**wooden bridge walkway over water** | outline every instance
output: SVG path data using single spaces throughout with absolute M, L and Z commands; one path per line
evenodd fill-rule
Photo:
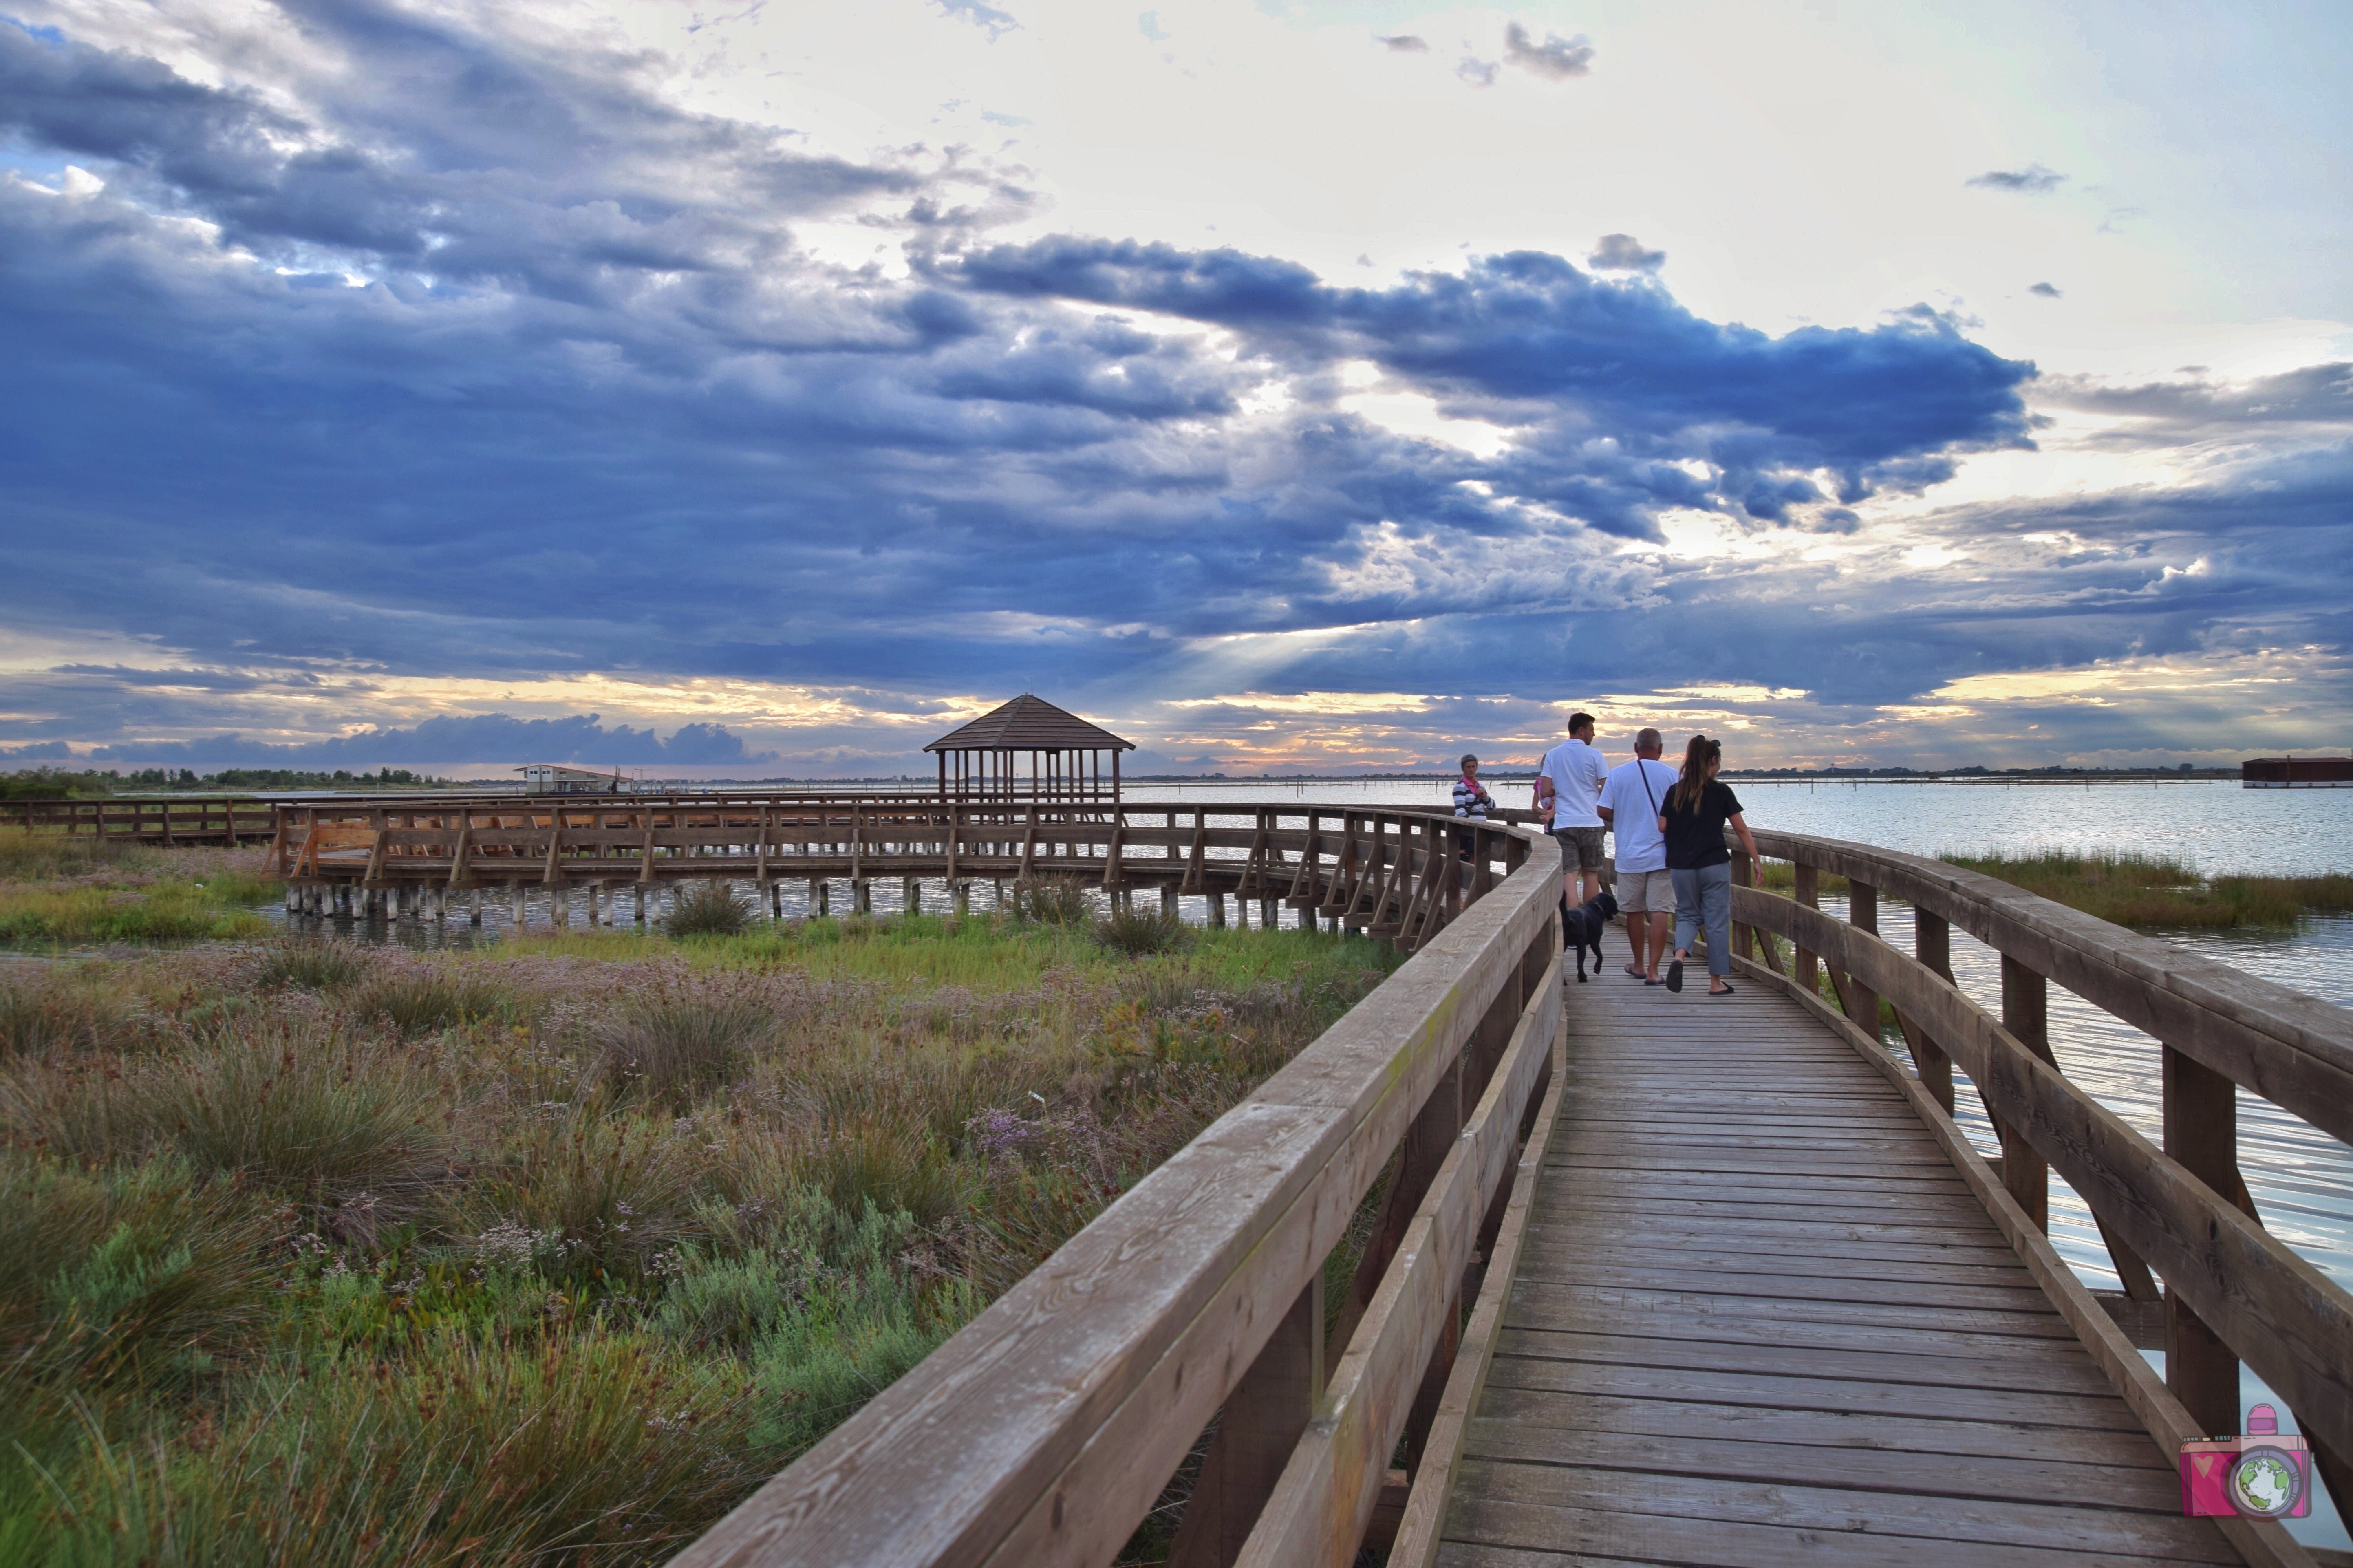
M 2353 1137 L 2353 1014 L 1939 862 L 1839 841 L 1759 832 L 1762 853 L 1795 866 L 1793 894 L 1767 894 L 1736 858 L 1731 1000 L 1640 987 L 1622 975 L 1623 934 L 1595 983 L 1565 980 L 1554 854 L 1524 827 L 1480 826 L 1465 847 L 1444 817 L 1282 805 L 1151 824 L 1115 816 L 1050 822 L 1061 875 L 1255 894 L 1394 940 L 1413 956 L 1325 1034 L 684 1553 L 681 1564 L 1100 1566 L 1122 1558 L 1148 1516 L 1180 1520 L 1165 1560 L 1182 1568 L 1386 1563 L 1396 1568 L 1622 1568 L 1622 1564 L 2332 1563 L 2271 1521 L 2184 1518 L 2174 1468 L 2181 1442 L 2239 1430 L 2242 1356 L 2312 1443 L 2321 1484 L 2353 1498 L 2353 1298 L 2263 1227 L 2236 1166 L 2237 1097 L 2257 1094 L 2338 1141 Z M 2164 1095 L 2161 1138 L 2147 1138 L 2066 1078 L 2047 1037 L 2052 984 L 2143 1031 Z M 891 853 L 1036 874 L 1044 834 L 1011 823 L 903 822 Z M 2125 1291 L 2095 1300 L 2044 1234 L 2053 1171 L 2091 1207 Z M 2001 955 L 1998 1011 L 1954 984 L 1949 950 L 1956 927 Z M 742 823 L 723 855 L 650 841 L 633 862 L 644 877 L 741 861 Z M 1982 1100 L 2001 1150 L 1982 1159 L 1951 1118 L 1959 1094 Z M 1881 899 L 1912 906 L 1912 952 L 1878 939 Z M 783 855 L 822 860 L 839 832 L 794 826 Z M 1829 878 L 1845 879 L 1847 919 L 1819 908 Z M 563 874 L 566 843 L 521 844 Z M 754 857 L 778 857 L 770 817 L 753 835 Z M 461 862 L 419 837 L 421 867 Z M 2168 1351 L 2161 1379 L 2138 1347 Z

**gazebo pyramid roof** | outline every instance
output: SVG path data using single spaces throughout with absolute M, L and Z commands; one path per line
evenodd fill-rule
M 927 752 L 976 751 L 1134 750 L 1134 745 L 1033 695 L 1025 693 L 926 745 Z

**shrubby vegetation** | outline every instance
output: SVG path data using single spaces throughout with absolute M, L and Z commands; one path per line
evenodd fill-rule
M 302 942 L 189 949 L 0 971 L 0 1562 L 38 1563 L 629 1563 L 662 1560 L 907 1368 L 1343 1012 L 1389 962 L 1370 943 L 1303 932 L 1193 932 L 1177 952 L 1104 943 L 1090 918 L 1060 925 L 997 918 L 820 921 L 727 937 L 570 932 L 435 957 Z
M 232 768 L 200 775 L 193 769 L 148 769 L 131 772 L 59 769 L 47 766 L 0 773 L 0 799 L 100 798 L 119 793 L 149 793 L 180 789 L 221 791 L 358 788 L 427 788 L 447 786 L 454 781 L 384 766 L 375 773 L 315 770 Z

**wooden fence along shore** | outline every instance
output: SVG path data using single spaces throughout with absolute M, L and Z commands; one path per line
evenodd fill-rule
M 2276 1392 L 2341 1506 L 2353 1500 L 2353 1298 L 2266 1231 L 2236 1164 L 2237 1097 L 2257 1095 L 2337 1140 L 2353 1139 L 2353 1013 L 1948 865 L 1859 844 L 1759 831 L 1761 852 L 1796 866 L 1795 896 L 1767 894 L 1735 853 L 1734 998 L 1672 997 L 1618 975 L 1564 984 L 1554 849 L 1521 823 L 1461 824 L 1436 808 L 924 803 L 885 798 L 499 800 L 276 805 L 269 837 L 298 908 L 355 899 L 390 914 L 446 914 L 490 889 L 556 889 L 559 909 L 691 880 L 865 888 L 884 876 L 945 885 L 1066 875 L 1112 893 L 1249 899 L 1394 941 L 1410 958 L 1338 1024 L 679 1558 L 683 1565 L 1103 1565 L 1114 1556 L 1215 1422 L 1173 1552 L 1176 1564 L 1347 1564 L 1369 1543 L 1402 1565 L 1858 1564 L 2353 1563 L 2299 1546 L 2276 1521 L 2183 1517 L 2174 1460 L 2181 1441 L 2237 1432 L 2242 1361 Z M 2047 991 L 2055 983 L 2150 1037 L 2164 1118 L 2152 1142 L 2068 1079 L 2049 1043 Z M 2045 1236 L 2052 1171 L 2088 1204 L 2125 1289 L 2101 1296 L 2081 1287 Z M 1954 928 L 2000 953 L 2000 1005 L 1986 1009 L 1953 984 Z M 1373 1237 L 1340 1302 L 1324 1300 L 1325 1258 L 1369 1203 Z M 1958 1093 L 1981 1097 L 2001 1152 L 1981 1159 L 1951 1118 Z M 1877 936 L 1882 899 L 1913 907 L 1912 952 Z M 1848 919 L 1818 908 L 1823 875 L 1848 879 Z M 1883 998 L 1902 1049 L 1881 1039 Z

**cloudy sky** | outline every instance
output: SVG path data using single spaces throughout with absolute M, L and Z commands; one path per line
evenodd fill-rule
M 1582 705 L 1608 729 L 1722 730 L 1736 763 L 2168 763 L 2353 742 L 2353 15 L 2341 5 L 1567 5 L 1059 0 L 0 0 L 0 760 L 465 769 L 567 757 L 678 775 L 832 774 L 918 767 L 922 742 L 1008 695 L 1033 689 L 1139 741 L 1142 769 L 1294 772 L 1535 756 Z

